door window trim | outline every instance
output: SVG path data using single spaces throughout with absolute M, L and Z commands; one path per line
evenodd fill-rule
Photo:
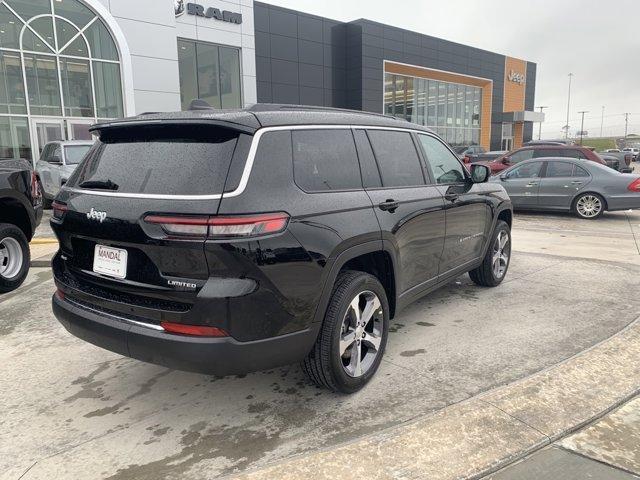
M 239 196 L 245 191 L 250 177 L 260 140 L 267 133 L 277 131 L 312 129 L 348 129 L 383 130 L 422 133 L 437 137 L 429 132 L 418 129 L 412 128 L 377 126 L 372 126 L 357 124 L 334 125 L 320 124 L 312 124 L 308 125 L 287 125 L 264 127 L 257 130 L 254 134 L 239 184 L 233 191 L 219 194 L 197 195 L 126 193 L 85 189 L 81 189 L 64 185 L 63 190 L 88 195 L 113 197 L 124 198 L 136 198 L 191 201 L 196 200 L 217 200 Z M 423 186 L 409 187 L 410 188 L 422 188 Z M 392 188 L 402 188 L 400 187 L 389 187 Z

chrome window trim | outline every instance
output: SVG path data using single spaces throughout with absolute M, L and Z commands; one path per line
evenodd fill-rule
M 156 194 L 134 193 L 123 193 L 107 191 L 91 190 L 64 186 L 62 190 L 70 192 L 99 196 L 126 198 L 137 198 L 167 200 L 217 200 L 239 196 L 244 192 L 248 183 L 261 137 L 265 134 L 273 131 L 277 131 L 317 129 L 359 129 L 401 131 L 420 133 L 429 135 L 438 138 L 434 133 L 427 130 L 422 130 L 409 127 L 390 127 L 382 126 L 314 124 L 312 125 L 289 125 L 265 127 L 258 129 L 254 134 L 241 179 L 237 188 L 231 192 L 227 193 L 206 195 L 176 195 Z

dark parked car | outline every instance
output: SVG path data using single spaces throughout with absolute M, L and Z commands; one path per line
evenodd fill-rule
M 149 115 L 98 125 L 92 130 L 101 138 L 55 199 L 52 226 L 62 246 L 52 263 L 57 289 L 52 301 L 55 315 L 71 333 L 94 344 L 134 358 L 175 368 L 221 375 L 236 374 L 302 361 L 304 370 L 315 383 L 342 392 L 356 392 L 374 375 L 384 352 L 390 320 L 407 304 L 468 271 L 478 285 L 496 286 L 505 278 L 510 258 L 511 203 L 501 185 L 486 183 L 489 173 L 485 166 L 474 166 L 469 173 L 457 157 L 432 131 L 391 117 L 347 111 L 287 106 L 259 105 L 247 110 L 187 112 Z
M 640 208 L 640 176 L 620 173 L 594 162 L 564 158 L 543 158 L 528 160 L 512 167 L 496 177 L 492 177 L 491 182 L 502 184 L 509 194 L 515 209 L 552 210 L 572 211 L 581 218 L 590 219 L 598 218 L 605 211 L 636 209 Z
M 16 289 L 25 281 L 30 265 L 30 255 L 29 244 L 42 217 L 42 199 L 35 174 L 29 162 L 19 159 L 0 159 L 0 293 L 5 293 Z
M 510 167 L 523 161 L 534 158 L 551 157 L 558 157 L 573 158 L 587 160 L 606 165 L 606 163 L 598 154 L 587 148 L 574 145 L 541 145 L 533 146 L 523 147 L 510 152 L 486 164 L 490 167 L 492 174 L 497 174 Z

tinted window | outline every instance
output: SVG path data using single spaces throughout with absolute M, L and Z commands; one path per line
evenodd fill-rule
M 515 168 L 506 174 L 507 178 L 513 179 L 528 178 L 538 178 L 540 175 L 540 171 L 544 162 L 532 162 Z
M 533 158 L 534 150 L 532 149 L 528 149 L 526 150 L 522 150 L 514 152 L 509 158 L 511 163 L 519 163 L 519 162 Z
M 306 191 L 344 190 L 362 188 L 357 156 L 353 136 L 350 130 L 340 130 L 329 129 L 325 130 L 297 130 L 292 131 L 294 171 L 294 176 L 297 186 Z
M 579 150 L 573 149 L 565 149 L 560 151 L 560 155 L 559 156 L 566 158 L 585 159 L 587 158 L 583 152 Z
M 54 145 L 56 146 L 52 146 L 51 150 L 49 152 L 49 156 L 48 161 L 54 163 L 58 163 L 62 161 L 61 153 L 61 149 L 60 145 Z
M 364 130 L 355 130 L 354 135 L 357 147 L 360 166 L 362 174 L 362 180 L 365 188 L 373 188 L 382 186 L 380 175 L 367 134 Z
M 418 136 L 426 156 L 426 158 L 436 182 L 440 184 L 457 183 L 465 180 L 464 168 L 457 158 L 454 156 L 444 144 L 434 137 L 420 134 Z
M 424 185 L 424 178 L 418 155 L 410 133 L 397 131 L 375 130 L 369 130 L 368 133 L 382 178 L 383 186 L 389 187 Z
M 90 149 L 92 145 L 77 145 L 73 146 L 65 146 L 65 160 L 66 164 L 71 165 L 77 164 L 83 159 L 85 155 Z
M 534 152 L 533 158 L 538 158 L 559 157 L 564 157 L 561 150 L 557 149 L 536 149 Z
M 546 177 L 568 177 L 572 176 L 573 169 L 573 165 L 572 163 L 557 161 L 549 161 L 547 164 Z
M 576 165 L 574 167 L 573 176 L 576 177 L 589 177 L 589 175 L 587 171 L 581 167 Z
M 78 187 L 84 182 L 111 182 L 109 189 L 117 192 L 180 195 L 201 195 L 222 193 L 226 177 L 237 140 L 238 134 L 230 130 L 201 125 L 182 126 L 176 125 L 159 126 L 106 130 L 102 133 L 100 142 L 88 152 L 87 159 L 70 180 L 69 184 Z M 100 189 L 94 185 L 85 187 L 91 189 Z

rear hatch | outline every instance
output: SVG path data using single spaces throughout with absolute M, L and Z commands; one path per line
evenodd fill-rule
M 189 310 L 198 292 L 209 276 L 204 250 L 205 238 L 198 233 L 205 227 L 207 219 L 216 215 L 230 167 L 236 155 L 243 164 L 247 153 L 237 146 L 247 144 L 248 135 L 229 128 L 199 124 L 158 124 L 107 128 L 100 131 L 100 139 L 68 181 L 67 186 L 57 198 L 52 225 L 61 242 L 61 252 L 54 265 L 55 277 L 79 292 L 77 300 L 87 302 L 96 307 L 159 321 L 168 314 L 180 314 Z

